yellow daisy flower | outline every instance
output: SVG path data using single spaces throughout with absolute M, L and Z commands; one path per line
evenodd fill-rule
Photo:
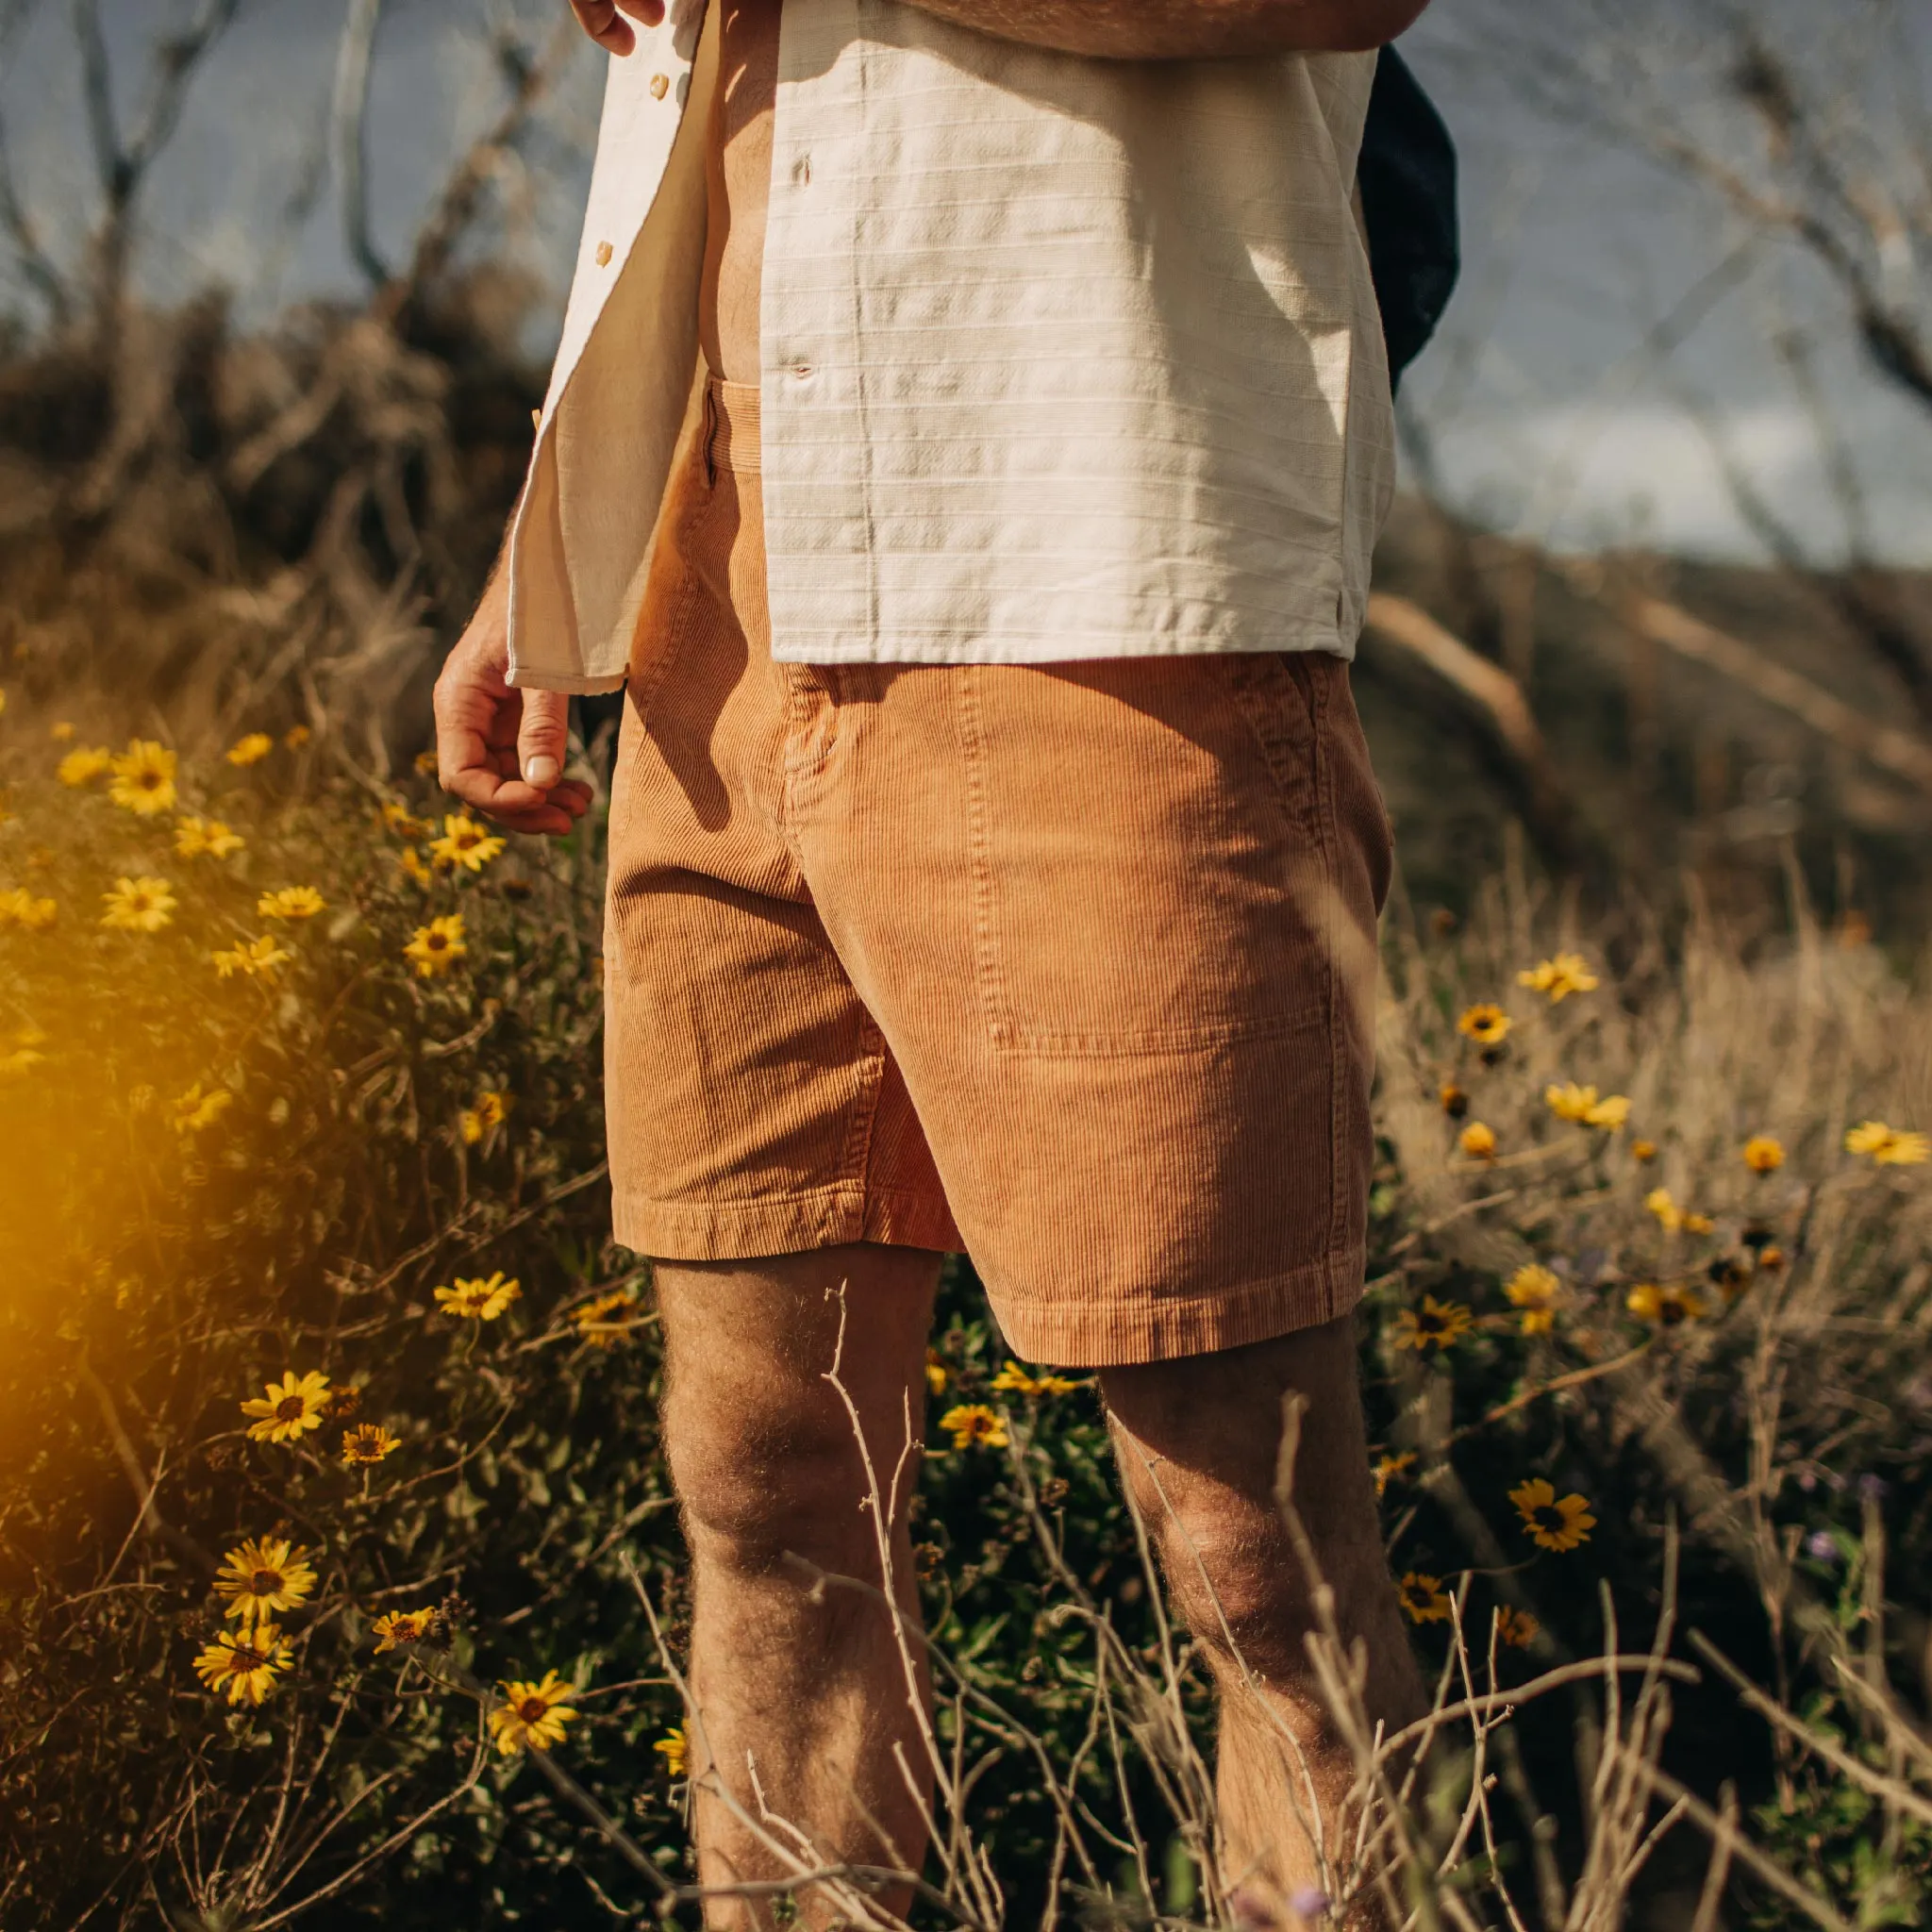
M 1541 961 L 1534 968 L 1518 974 L 1518 983 L 1530 990 L 1545 993 L 1554 1005 L 1574 993 L 1588 992 L 1596 990 L 1600 982 L 1590 971 L 1582 955 L 1565 952 Z
M 432 841 L 430 848 L 432 858 L 440 863 L 476 873 L 506 849 L 506 840 L 490 832 L 466 813 L 457 813 L 444 816 L 444 836 Z
M 252 1440 L 275 1443 L 299 1441 L 304 1434 L 320 1428 L 329 1405 L 330 1378 L 319 1372 L 308 1372 L 298 1379 L 291 1371 L 279 1382 L 265 1383 L 265 1398 L 248 1398 L 240 1405 L 243 1414 L 254 1419 L 247 1432 Z
M 106 928 L 152 934 L 169 925 L 177 902 L 166 880 L 146 875 L 133 878 L 122 876 L 111 891 L 102 895 L 105 910 L 100 923 Z
M 949 1371 L 944 1361 L 935 1349 L 929 1347 L 925 1350 L 924 1374 L 929 1394 L 935 1398 L 944 1393 L 949 1382 Z
M 664 1758 L 666 1772 L 673 1780 L 684 1778 L 687 1774 L 689 1759 L 689 1742 L 685 1729 L 681 1726 L 674 1726 L 660 1739 L 654 1743 L 653 1749 Z
M 478 1097 L 474 1107 L 462 1110 L 459 1116 L 459 1129 L 461 1138 L 466 1144 L 475 1144 L 481 1141 L 488 1132 L 505 1123 L 511 1105 L 508 1096 L 495 1090 L 485 1090 Z
M 305 724 L 298 724 L 290 727 L 284 735 L 283 742 L 285 747 L 291 751 L 300 750 L 309 742 L 313 735 L 311 728 Z
M 245 735 L 227 750 L 225 756 L 226 761 L 232 766 L 239 768 L 250 767 L 259 762 L 274 750 L 274 741 L 268 734 L 257 731 Z
M 58 918 L 58 903 L 51 897 L 36 895 L 24 887 L 0 891 L 0 923 L 12 922 L 28 930 L 42 930 L 52 925 Z
M 526 1748 L 542 1752 L 564 1740 L 567 1724 L 581 1715 L 569 1705 L 576 1690 L 551 1670 L 541 1682 L 512 1681 L 500 1685 L 506 1701 L 489 1712 L 490 1729 L 499 1753 L 509 1757 Z
M 1494 1158 L 1497 1152 L 1498 1142 L 1494 1130 L 1482 1122 L 1472 1122 L 1463 1128 L 1458 1138 L 1458 1144 L 1462 1153 L 1469 1158 L 1487 1161 Z
M 630 1322 L 611 1319 L 629 1310 L 635 1306 L 634 1292 L 625 1288 L 603 1293 L 578 1305 L 571 1310 L 571 1318 L 580 1339 L 596 1347 L 607 1350 L 617 1346 L 630 1331 Z
M 308 886 L 292 886 L 261 893 L 256 908 L 259 917 L 288 922 L 307 921 L 325 909 L 326 902 L 316 889 Z
M 67 742 L 72 741 L 76 734 L 76 727 L 69 721 L 58 721 L 49 726 L 49 736 L 55 742 Z
M 940 1418 L 939 1426 L 952 1435 L 954 1450 L 961 1451 L 971 1447 L 1001 1448 L 1008 1445 L 1009 1438 L 1006 1424 L 996 1411 L 983 1404 L 957 1405 Z
M 176 802 L 176 753 L 152 741 L 134 740 L 125 752 L 109 759 L 112 777 L 108 794 L 114 804 L 144 817 L 171 810 Z
M 1590 1110 L 1598 1105 L 1598 1090 L 1593 1086 L 1581 1086 L 1574 1082 L 1558 1084 L 1553 1083 L 1546 1088 L 1544 1096 L 1546 1104 L 1559 1119 L 1580 1124 L 1587 1120 Z
M 233 1093 L 222 1086 L 206 1089 L 198 1082 L 172 1103 L 171 1119 L 175 1131 L 184 1137 L 202 1131 L 214 1123 L 233 1103 Z
M 241 941 L 231 949 L 215 951 L 210 957 L 220 977 L 225 979 L 238 974 L 247 977 L 267 977 L 291 959 L 292 955 L 281 948 L 274 937 L 265 935 L 249 941 Z
M 261 1623 L 232 1633 L 224 1632 L 194 1657 L 192 1667 L 210 1691 L 225 1690 L 230 1705 L 258 1707 L 274 1690 L 277 1676 L 291 1666 L 293 1655 L 278 1628 L 273 1623 Z
M 433 882 L 433 874 L 419 852 L 413 845 L 406 848 L 397 855 L 397 863 L 401 871 L 418 887 L 427 889 Z
M 1418 1624 L 1448 1620 L 1452 1610 L 1452 1600 L 1443 1588 L 1441 1579 L 1434 1575 L 1411 1571 L 1404 1574 L 1397 1583 L 1398 1597 L 1402 1609 L 1411 1622 Z
M 1703 1318 L 1707 1312 L 1703 1297 L 1695 1288 L 1687 1284 L 1662 1285 L 1645 1282 L 1633 1287 L 1626 1297 L 1626 1307 L 1631 1313 L 1660 1327 L 1670 1327 Z
M 113 762 L 113 754 L 106 747 L 76 748 L 63 757 L 57 765 L 56 775 L 61 785 L 71 788 L 84 787 L 108 770 Z
M 1932 1141 L 1922 1131 L 1894 1129 L 1883 1122 L 1869 1119 L 1847 1132 L 1844 1144 L 1851 1153 L 1871 1158 L 1876 1165 L 1921 1165 L 1932 1158 Z
M 1389 1481 L 1411 1468 L 1417 1458 L 1413 1450 L 1381 1455 L 1372 1471 L 1377 1499 L 1383 1497 Z
M 1507 1013 L 1496 1003 L 1474 1004 L 1463 1011 L 1457 1022 L 1458 1031 L 1484 1047 L 1499 1045 L 1509 1032 L 1512 1024 Z
M 991 1381 L 991 1388 L 996 1391 L 1020 1393 L 1026 1396 L 1056 1395 L 1072 1392 L 1077 1385 L 1074 1380 L 1054 1374 L 1034 1375 L 1010 1357 Z
M 1473 1315 L 1468 1306 L 1457 1302 L 1442 1303 L 1425 1292 L 1420 1311 L 1405 1308 L 1397 1312 L 1392 1341 L 1397 1348 L 1412 1348 L 1421 1353 L 1432 1346 L 1441 1353 L 1472 1326 Z
M 1460 1120 L 1466 1116 L 1471 1101 L 1466 1091 L 1453 1081 L 1442 1084 L 1439 1090 L 1439 1101 L 1444 1112 L 1453 1120 Z
M 413 761 L 413 768 L 420 774 L 431 776 L 436 775 L 439 770 L 439 759 L 437 752 L 432 748 L 418 753 Z
M 1506 1647 L 1527 1649 L 1541 1631 L 1540 1622 L 1534 1615 L 1504 1605 L 1495 1611 L 1496 1635 L 1498 1641 Z
M 1524 1334 L 1547 1333 L 1553 1328 L 1555 1307 L 1560 1288 L 1558 1277 L 1550 1269 L 1532 1262 L 1518 1269 L 1504 1285 L 1506 1295 L 1512 1305 L 1524 1310 L 1521 1324 Z
M 1567 1082 L 1546 1086 L 1544 1097 L 1547 1106 L 1559 1119 L 1575 1124 L 1591 1125 L 1613 1131 L 1626 1124 L 1631 1103 L 1623 1094 L 1599 1097 L 1596 1086 Z
M 380 805 L 380 817 L 383 826 L 391 832 L 406 839 L 413 840 L 430 835 L 434 830 L 434 823 L 418 818 L 400 803 L 386 801 Z
M 1631 1142 L 1629 1149 L 1631 1157 L 1641 1163 L 1649 1163 L 1656 1159 L 1659 1151 L 1656 1142 L 1647 1139 L 1640 1139 Z
M 218 858 L 228 857 L 244 847 L 245 840 L 219 819 L 206 819 L 196 816 L 185 816 L 176 821 L 175 846 L 177 856 L 188 858 L 205 856 Z
M 515 1279 L 507 1280 L 499 1270 L 487 1278 L 458 1279 L 453 1287 L 440 1286 L 434 1290 L 434 1298 L 447 1315 L 460 1319 L 495 1321 L 521 1294 L 520 1283 Z
M 405 958 L 413 963 L 419 976 L 427 978 L 448 971 L 467 950 L 463 920 L 459 913 L 434 918 L 425 925 L 418 928 L 403 950 Z
M 1547 1479 L 1533 1477 L 1508 1492 L 1508 1500 L 1515 1506 L 1531 1539 L 1542 1548 L 1560 1553 L 1572 1550 L 1588 1541 L 1597 1520 L 1590 1513 L 1587 1500 L 1575 1492 L 1558 1499 Z
M 431 1635 L 437 1624 L 438 1613 L 434 1608 L 425 1608 L 386 1613 L 375 1618 L 372 1625 L 372 1634 L 376 1638 L 375 1652 L 379 1654 L 421 1642 Z
M 306 1553 L 283 1539 L 250 1539 L 227 1552 L 212 1585 L 217 1594 L 227 1600 L 225 1617 L 240 1620 L 243 1626 L 273 1622 L 274 1613 L 296 1608 L 312 1594 L 317 1578 L 315 1571 L 302 1560 Z
M 378 1464 L 402 1446 L 401 1441 L 381 1424 L 362 1424 L 344 1432 L 341 1447 L 341 1461 L 348 1467 Z
M 1741 1158 L 1751 1171 L 1761 1175 L 1774 1172 L 1784 1164 L 1787 1151 L 1778 1140 L 1771 1136 L 1757 1135 L 1748 1139 L 1741 1151 Z

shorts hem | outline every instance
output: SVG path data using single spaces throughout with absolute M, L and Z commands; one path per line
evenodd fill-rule
M 1320 1261 L 1228 1289 L 1130 1300 L 1116 1298 L 1070 1307 L 1042 1307 L 989 1289 L 989 1296 L 1003 1335 L 1018 1356 L 1030 1363 L 1069 1368 L 1124 1367 L 1213 1353 L 1275 1338 L 1339 1319 L 1357 1307 L 1365 1291 L 1366 1247 L 1358 1246 L 1326 1255 Z
M 751 1200 L 696 1204 L 662 1202 L 645 1197 L 619 1197 L 613 1204 L 613 1239 L 633 1251 L 659 1260 L 749 1260 L 860 1242 L 957 1253 L 963 1245 L 946 1202 L 924 1194 L 846 1184 Z

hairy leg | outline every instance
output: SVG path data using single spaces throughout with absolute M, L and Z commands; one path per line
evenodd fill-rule
M 1303 1823 L 1316 1807 L 1329 1856 L 1341 1854 L 1350 1824 L 1341 1816 L 1357 1766 L 1324 1705 L 1304 1641 L 1316 1624 L 1311 1593 L 1274 1497 L 1286 1395 L 1305 1398 L 1292 1494 L 1323 1577 L 1333 1590 L 1341 1640 L 1366 1649 L 1368 1715 L 1392 1731 L 1422 1714 L 1425 1701 L 1383 1554 L 1357 1381 L 1353 1316 L 1260 1344 L 1155 1364 L 1105 1370 L 1102 1378 L 1124 1478 L 1154 1535 L 1173 1598 L 1205 1652 L 1220 1693 L 1219 1798 L 1230 1884 L 1241 1878 L 1288 1893 L 1318 1884 L 1319 1861 Z
M 925 1846 L 926 1760 L 893 1623 L 875 1597 L 813 1583 L 788 1557 L 879 1587 L 882 1577 L 863 1461 L 850 1414 L 828 1380 L 844 1316 L 840 1378 L 853 1399 L 883 1497 L 904 1453 L 908 1415 L 915 1445 L 923 1434 L 924 1355 L 941 1257 L 923 1251 L 860 1244 L 740 1263 L 658 1262 L 655 1274 L 666 1350 L 665 1443 L 691 1552 L 694 1596 L 690 1676 L 696 1710 L 690 1741 L 701 1877 L 708 1886 L 774 1879 L 792 1872 L 772 1840 L 813 1862 L 918 1868 Z M 916 1453 L 901 1469 L 897 1517 L 891 1529 L 896 1600 L 916 1629 L 919 1613 L 906 1508 L 917 1476 Z M 716 1902 L 707 1916 L 714 1926 L 770 1924 L 769 1906 Z M 799 1896 L 806 1924 L 836 1916 L 824 1892 Z M 909 1890 L 881 1891 L 880 1902 L 903 1914 Z

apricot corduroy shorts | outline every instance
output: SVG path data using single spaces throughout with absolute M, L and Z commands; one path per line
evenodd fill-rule
M 1327 1321 L 1360 1295 L 1369 1166 L 1376 920 L 1389 880 L 1391 837 L 1341 658 L 1309 653 L 1147 657 L 1044 665 L 775 664 L 769 653 L 754 388 L 713 382 L 673 478 L 633 653 L 613 795 L 607 961 L 608 1118 L 617 1239 L 659 1259 L 735 1259 L 861 1241 L 970 1252 L 1012 1349 L 1032 1361 L 1091 1367 L 1213 1351 Z

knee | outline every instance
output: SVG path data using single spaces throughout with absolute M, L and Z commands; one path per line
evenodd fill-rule
M 842 1413 L 826 1413 L 825 1403 L 770 1397 L 754 1409 L 679 1398 L 674 1393 L 663 1415 L 665 1447 L 693 1557 L 701 1564 L 721 1563 L 745 1572 L 763 1573 L 778 1569 L 789 1551 L 836 1574 L 848 1574 L 856 1560 L 873 1547 L 874 1532 L 864 1503 L 868 1488 L 858 1446 Z
M 1246 1671 L 1278 1685 L 1291 1681 L 1309 1670 L 1306 1638 L 1316 1623 L 1313 1597 L 1300 1564 L 1284 1536 L 1260 1524 L 1238 1527 L 1199 1521 L 1168 1523 L 1157 1542 L 1169 1595 L 1178 1619 L 1186 1625 L 1216 1672 Z

